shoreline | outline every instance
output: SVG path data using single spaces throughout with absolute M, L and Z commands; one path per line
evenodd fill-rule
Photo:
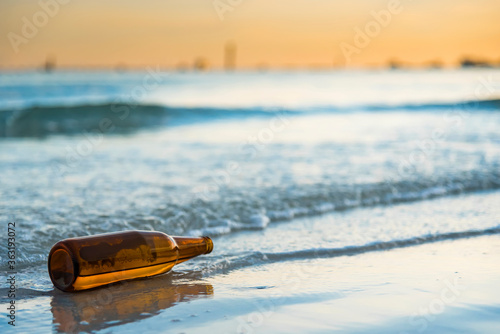
M 207 328 L 220 333 L 297 333 L 301 332 L 326 333 L 335 330 L 353 333 L 363 332 L 398 333 L 455 332 L 468 328 L 493 333 L 500 325 L 497 315 L 500 310 L 500 292 L 496 288 L 500 279 L 500 235 L 489 235 L 462 239 L 449 240 L 409 247 L 339 257 L 304 259 L 258 265 L 204 278 L 201 272 L 182 273 L 178 272 L 144 280 L 131 281 L 119 286 L 93 290 L 86 293 L 71 294 L 54 291 L 20 300 L 19 313 L 24 315 L 15 331 L 26 332 L 34 328 L 57 332 L 109 332 L 132 333 L 136 332 L 153 333 L 162 328 L 168 333 L 195 333 Z

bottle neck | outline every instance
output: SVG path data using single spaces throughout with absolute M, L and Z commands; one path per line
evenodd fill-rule
M 179 253 L 179 258 L 177 263 L 180 263 L 199 255 L 206 254 L 210 253 L 213 249 L 213 244 L 212 240 L 208 237 L 181 237 L 173 236 L 172 238 L 174 239 L 178 247 Z

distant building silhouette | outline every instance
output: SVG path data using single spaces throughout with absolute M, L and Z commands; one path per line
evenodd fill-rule
M 125 72 L 127 69 L 127 65 L 124 63 L 120 63 L 116 64 L 114 68 L 116 70 L 114 71 L 121 72 Z
M 179 72 L 185 72 L 189 70 L 189 64 L 185 62 L 180 62 L 175 66 L 175 70 Z
M 224 50 L 224 69 L 228 71 L 234 70 L 236 67 L 236 54 L 237 48 L 235 43 L 230 41 L 226 43 Z
M 56 60 L 55 56 L 49 55 L 49 57 L 48 55 L 44 64 L 44 71 L 46 72 L 50 72 L 54 70 L 56 66 Z
M 193 69 L 196 71 L 204 71 L 208 69 L 208 62 L 205 58 L 201 57 L 197 57 L 194 62 L 193 65 Z
M 460 62 L 460 66 L 463 68 L 474 67 L 493 67 L 493 64 L 492 64 L 486 60 L 481 60 L 464 57 Z
M 393 70 L 401 69 L 403 67 L 402 63 L 398 61 L 393 59 L 394 60 L 390 60 L 388 64 L 388 67 Z
M 255 68 L 255 70 L 263 72 L 269 71 L 269 67 L 270 68 L 268 64 L 263 62 L 262 62 L 258 64 L 257 64 Z
M 443 68 L 443 63 L 441 61 L 437 60 L 434 60 L 427 62 L 424 66 L 428 68 L 429 69 L 439 69 Z

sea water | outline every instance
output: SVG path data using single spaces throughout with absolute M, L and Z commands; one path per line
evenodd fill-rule
M 499 233 L 498 208 L 500 181 L 500 70 L 494 69 L 408 71 L 238 72 L 176 73 L 151 68 L 136 72 L 8 72 L 0 74 L 0 214 L 7 231 L 7 222 L 16 222 L 17 267 L 20 287 L 29 295 L 53 289 L 45 267 L 50 246 L 61 239 L 130 229 L 155 230 L 174 235 L 208 235 L 215 239 L 215 252 L 183 266 L 211 274 L 266 262 L 334 256 L 460 237 Z M 348 218 L 307 220 L 329 212 L 355 210 Z M 0 243 L 1 266 L 7 265 L 7 242 Z

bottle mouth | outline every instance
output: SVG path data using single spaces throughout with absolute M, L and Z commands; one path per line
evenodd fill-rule
M 213 248 L 213 242 L 210 237 L 206 236 L 203 236 L 204 241 L 205 239 L 207 249 L 205 253 L 206 254 L 208 254 L 212 252 Z
M 58 248 L 53 252 L 49 256 L 49 271 L 50 277 L 54 285 L 59 289 L 63 291 L 69 291 L 71 286 L 75 280 L 76 277 L 75 272 L 76 272 L 75 267 L 72 256 L 66 249 L 62 248 Z

